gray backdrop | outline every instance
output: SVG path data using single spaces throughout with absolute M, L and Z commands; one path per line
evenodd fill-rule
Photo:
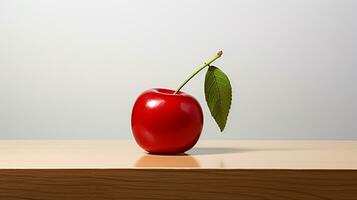
M 356 82 L 357 70 L 357 0 L 243 0 L 239 1 L 207 0 L 203 1 L 187 0 L 158 1 L 154 0 L 102 1 L 65 1 L 38 0 L 28 1 L 0 0 L 0 139 L 120 139 L 131 138 L 130 115 L 133 102 L 141 91 L 154 87 L 176 88 L 193 70 L 220 50 L 224 50 L 224 56 L 216 62 L 230 77 L 234 91 L 233 103 L 226 130 L 222 135 L 210 116 L 203 95 L 204 73 L 199 74 L 184 89 L 200 101 L 205 113 L 205 123 L 202 135 L 207 139 L 357 139 L 357 86 Z

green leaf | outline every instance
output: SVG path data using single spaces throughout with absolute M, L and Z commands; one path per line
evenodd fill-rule
M 226 74 L 218 68 L 214 66 L 209 66 L 209 67 L 206 73 L 205 80 L 205 96 L 207 104 L 212 115 L 219 127 L 222 133 L 226 125 L 227 119 L 231 105 L 232 97 L 232 90 L 230 82 Z

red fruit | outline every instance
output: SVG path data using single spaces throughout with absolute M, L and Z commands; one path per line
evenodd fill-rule
M 132 131 L 136 141 L 143 149 L 150 153 L 161 154 L 172 154 L 183 153 L 193 147 L 199 138 L 203 125 L 203 116 L 201 106 L 195 98 L 183 92 L 176 93 L 175 95 L 173 90 L 165 89 L 151 89 L 142 93 L 137 99 L 133 107 L 131 121 Z

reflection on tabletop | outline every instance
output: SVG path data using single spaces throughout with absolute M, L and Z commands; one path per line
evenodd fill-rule
M 195 158 L 191 156 L 186 154 L 174 155 L 159 155 L 148 154 L 141 156 L 137 161 L 135 165 L 137 167 L 165 167 L 182 168 L 189 167 L 191 168 L 200 167 L 199 163 Z
M 288 150 L 291 151 L 296 149 L 294 148 L 285 148 L 281 147 L 267 148 L 246 148 L 224 147 L 195 147 L 188 151 L 187 154 L 166 155 L 144 154 L 138 158 L 134 164 L 135 167 L 148 168 L 196 168 L 207 167 L 207 166 L 215 168 L 229 168 L 230 166 L 225 164 L 227 159 L 231 164 L 241 163 L 241 161 L 248 161 L 248 167 L 251 162 L 249 155 L 254 155 L 254 153 L 265 152 L 264 154 L 268 154 L 268 152 L 284 151 Z M 258 159 L 258 163 L 272 164 L 271 160 Z M 240 167 L 246 167 L 243 162 Z

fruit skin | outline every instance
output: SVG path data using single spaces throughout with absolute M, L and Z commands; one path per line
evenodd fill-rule
M 201 107 L 197 100 L 192 96 L 182 92 L 174 94 L 174 90 L 155 88 L 143 92 L 137 99 L 132 109 L 131 124 L 133 134 L 138 145 L 148 152 L 155 154 L 174 154 L 183 153 L 193 147 L 199 139 L 203 125 L 203 115 Z

